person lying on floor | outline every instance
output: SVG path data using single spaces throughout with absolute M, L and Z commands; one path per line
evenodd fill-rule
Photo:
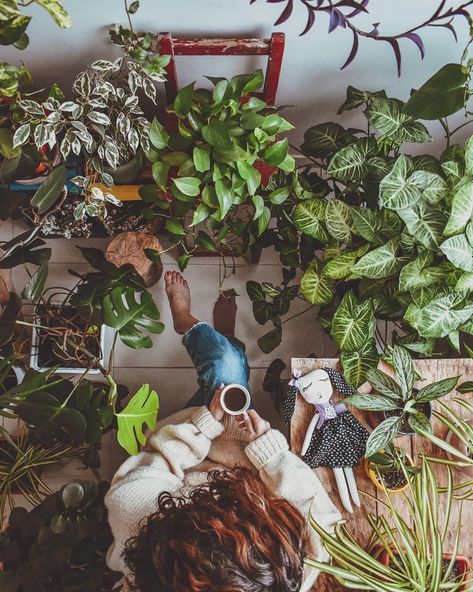
M 184 409 L 159 422 L 149 435 L 143 451 L 125 461 L 114 476 L 106 500 L 114 542 L 107 555 L 108 567 L 123 572 L 131 588 L 144 592 L 289 592 L 310 590 L 318 572 L 304 568 L 303 560 L 307 553 L 324 560 L 328 557 L 318 538 L 306 524 L 309 511 L 319 523 L 329 529 L 341 516 L 313 471 L 299 458 L 289 451 L 286 438 L 253 410 L 236 418 L 225 414 L 220 403 L 222 385 L 235 383 L 248 388 L 249 370 L 244 345 L 234 337 L 236 306 L 234 297 L 220 296 L 214 308 L 214 328 L 192 316 L 189 286 L 180 273 L 167 272 L 165 280 L 175 327 L 197 370 L 199 389 Z

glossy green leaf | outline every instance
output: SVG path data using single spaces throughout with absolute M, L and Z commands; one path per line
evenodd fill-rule
M 458 185 L 454 194 L 452 203 L 450 216 L 444 231 L 444 236 L 451 236 L 463 232 L 468 224 L 473 218 L 473 178 L 465 177 Z
M 194 94 L 194 86 L 195 82 L 192 83 L 182 88 L 178 93 L 174 102 L 171 109 L 179 115 L 184 116 L 188 114 L 191 108 L 193 100 Z
M 402 390 L 400 386 L 392 377 L 374 367 L 367 372 L 367 378 L 372 387 L 382 395 L 395 400 L 402 400 Z
M 455 389 L 458 383 L 459 377 L 457 376 L 455 377 L 450 377 L 436 382 L 426 386 L 419 391 L 416 396 L 416 401 L 420 403 L 432 401 L 445 396 Z
M 410 207 L 396 211 L 397 213 L 404 222 L 408 231 L 415 239 L 419 243 L 428 249 L 434 251 L 438 250 L 439 244 L 443 238 L 443 230 L 447 219 L 440 208 L 427 205 L 424 201 L 419 201 L 414 207 Z
M 367 411 L 392 411 L 399 408 L 393 400 L 393 399 L 374 394 L 357 394 L 355 395 L 351 395 L 344 399 L 344 403 L 355 408 Z
M 405 318 L 422 336 L 427 337 L 441 338 L 445 337 L 465 323 L 473 316 L 473 304 L 465 304 L 464 299 L 461 293 L 450 293 L 435 297 L 422 307 L 410 305 L 405 314 Z
M 334 198 L 328 201 L 325 213 L 325 222 L 328 232 L 336 239 L 345 243 L 350 243 L 353 228 L 353 224 L 350 207 L 342 201 Z
M 304 134 L 304 141 L 301 147 L 302 152 L 310 156 L 317 157 L 326 158 L 331 156 L 345 145 L 354 140 L 352 133 L 346 130 L 339 124 L 327 122 L 313 126 L 306 130 Z
M 467 272 L 473 272 L 473 249 L 465 234 L 461 234 L 451 237 L 445 241 L 440 245 L 440 249 L 444 253 L 448 260 L 452 262 L 457 268 Z
M 359 351 L 369 338 L 373 335 L 375 327 L 375 319 L 373 313 L 373 306 L 371 300 L 366 300 L 358 305 L 355 297 L 351 291 L 345 294 L 333 317 L 331 333 L 331 336 L 341 351 Z
M 401 418 L 399 417 L 393 416 L 386 419 L 373 430 L 370 435 L 367 442 L 365 456 L 368 458 L 380 450 L 385 449 L 397 435 L 401 427 Z
M 373 250 L 362 257 L 355 265 L 352 272 L 362 277 L 374 279 L 387 278 L 397 273 L 409 259 L 397 255 L 398 247 L 399 242 L 393 239 L 384 245 Z
M 197 207 L 194 213 L 192 221 L 190 226 L 194 226 L 202 222 L 208 218 L 213 212 L 211 208 L 204 203 L 200 203 Z
M 285 159 L 288 154 L 288 142 L 287 138 L 279 141 L 266 148 L 263 154 L 263 159 L 266 164 L 273 166 L 277 166 L 281 164 Z
M 334 294 L 331 281 L 326 277 L 322 275 L 321 270 L 322 267 L 320 261 L 314 259 L 311 263 L 301 279 L 300 288 L 303 296 L 310 304 L 317 305 L 329 304 L 332 301 Z
M 420 143 L 426 142 L 432 140 L 426 129 L 422 124 L 412 121 L 410 117 L 403 112 L 404 104 L 400 100 L 388 98 L 375 97 L 366 110 L 365 114 L 371 124 L 377 130 L 390 140 L 401 143 L 403 142 Z
M 218 179 L 215 184 L 215 189 L 217 197 L 219 204 L 221 216 L 222 220 L 226 216 L 231 207 L 233 203 L 233 195 L 228 182 L 226 179 Z
M 38 214 L 43 214 L 51 208 L 61 195 L 66 181 L 66 164 L 60 164 L 53 169 L 31 199 L 31 205 L 38 210 Z
M 43 292 L 44 287 L 48 274 L 48 263 L 43 263 L 37 270 L 29 280 L 27 284 L 22 293 L 22 297 L 28 300 L 33 301 L 37 300 Z
M 411 177 L 413 170 L 413 162 L 408 156 L 402 155 L 397 159 L 391 172 L 381 181 L 379 189 L 380 189 L 379 198 L 380 206 L 395 210 L 400 210 L 414 205 L 421 197 L 422 193 L 417 181 Z
M 193 150 L 193 159 L 194 165 L 196 170 L 200 172 L 204 172 L 210 169 L 210 159 L 209 150 L 202 147 L 195 146 Z
M 317 239 L 323 242 L 328 242 L 328 237 L 326 232 L 322 223 L 325 217 L 325 213 L 326 205 L 324 201 L 317 198 L 306 200 L 298 204 L 295 208 L 293 212 L 292 218 L 295 225 L 300 231 L 307 235 Z
M 152 145 L 159 150 L 167 147 L 170 136 L 163 126 L 155 117 L 152 122 L 149 131 L 149 138 Z
M 50 15 L 56 23 L 58 25 L 63 28 L 67 28 L 71 26 L 72 22 L 70 17 L 68 13 L 65 9 L 63 5 L 57 0 L 34 0 L 36 4 L 42 6 Z
M 392 360 L 395 372 L 395 376 L 397 381 L 400 386 L 402 391 L 406 396 L 410 396 L 415 380 L 415 373 L 412 358 L 405 348 L 399 345 L 394 345 L 392 356 Z
M 142 447 L 147 440 L 143 430 L 144 425 L 151 431 L 155 426 L 159 408 L 159 398 L 156 391 L 150 389 L 149 384 L 144 384 L 135 394 L 130 400 L 126 406 L 120 413 L 116 414 L 118 426 L 117 437 L 118 442 L 130 455 L 134 455 L 138 453 L 140 444 Z
M 200 179 L 196 177 L 176 177 L 172 179 L 172 180 L 177 189 L 181 192 L 186 196 L 190 196 L 194 197 L 200 194 Z
M 341 352 L 340 359 L 342 365 L 344 377 L 350 385 L 356 388 L 360 387 L 366 380 L 368 370 L 377 366 L 379 356 L 373 339 L 366 342 L 359 350 L 352 352 Z
M 409 100 L 403 108 L 404 113 L 415 118 L 430 120 L 434 120 L 449 116 L 463 108 L 467 89 L 467 74 L 464 70 L 461 64 L 448 64 L 444 66 L 416 91 L 412 94 Z
M 369 174 L 369 167 L 367 163 L 370 156 L 373 156 L 377 149 L 376 140 L 373 138 L 360 138 L 342 148 L 334 154 L 328 166 L 327 172 L 336 179 L 342 181 L 355 181 L 363 179 Z
M 449 192 L 449 187 L 446 181 L 438 174 L 423 170 L 415 170 L 412 174 L 409 180 L 418 186 L 422 193 L 421 197 L 430 204 L 437 204 L 448 196 Z

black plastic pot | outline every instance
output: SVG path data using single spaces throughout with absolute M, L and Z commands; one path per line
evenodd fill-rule
M 432 412 L 431 402 L 425 402 L 415 408 L 425 415 L 428 420 L 432 419 L 431 418 Z M 406 431 L 402 430 L 399 430 L 398 435 L 403 436 L 405 435 L 414 436 L 416 433 L 410 429 Z M 384 412 L 384 417 L 386 418 L 391 417 L 396 415 L 395 411 L 391 413 L 387 412 Z M 407 422 L 406 420 L 406 425 L 408 425 Z

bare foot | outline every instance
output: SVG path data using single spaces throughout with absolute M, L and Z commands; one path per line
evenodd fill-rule
M 222 292 L 216 302 L 214 308 L 213 316 L 214 322 L 214 328 L 221 333 L 228 336 L 235 336 L 235 330 L 236 314 L 237 308 L 235 295 Z
M 168 297 L 173 318 L 174 327 L 176 332 L 181 335 L 187 332 L 197 321 L 190 313 L 190 307 L 191 303 L 190 290 L 187 282 L 179 272 L 172 271 L 165 274 L 166 293 Z

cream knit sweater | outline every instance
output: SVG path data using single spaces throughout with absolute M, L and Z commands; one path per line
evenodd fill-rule
M 206 407 L 183 409 L 160 422 L 149 435 L 144 450 L 137 455 L 127 459 L 118 470 L 113 479 L 105 500 L 109 515 L 109 520 L 114 537 L 114 542 L 108 552 L 107 561 L 109 567 L 127 575 L 122 555 L 126 541 L 137 533 L 141 521 L 156 510 L 158 497 L 161 492 L 167 491 L 178 495 L 206 482 L 209 470 L 232 468 L 238 465 L 252 468 L 258 471 L 261 479 L 274 494 L 288 500 L 306 516 L 310 512 L 321 525 L 329 529 L 340 518 L 340 514 L 331 501 L 316 475 L 302 460 L 289 451 L 286 439 L 279 431 L 271 430 L 249 444 L 245 434 L 231 417 L 226 416 L 224 422 L 216 421 Z M 311 553 L 321 560 L 328 558 L 319 538 L 311 532 Z M 310 590 L 318 574 L 315 569 L 306 569 L 301 592 Z

